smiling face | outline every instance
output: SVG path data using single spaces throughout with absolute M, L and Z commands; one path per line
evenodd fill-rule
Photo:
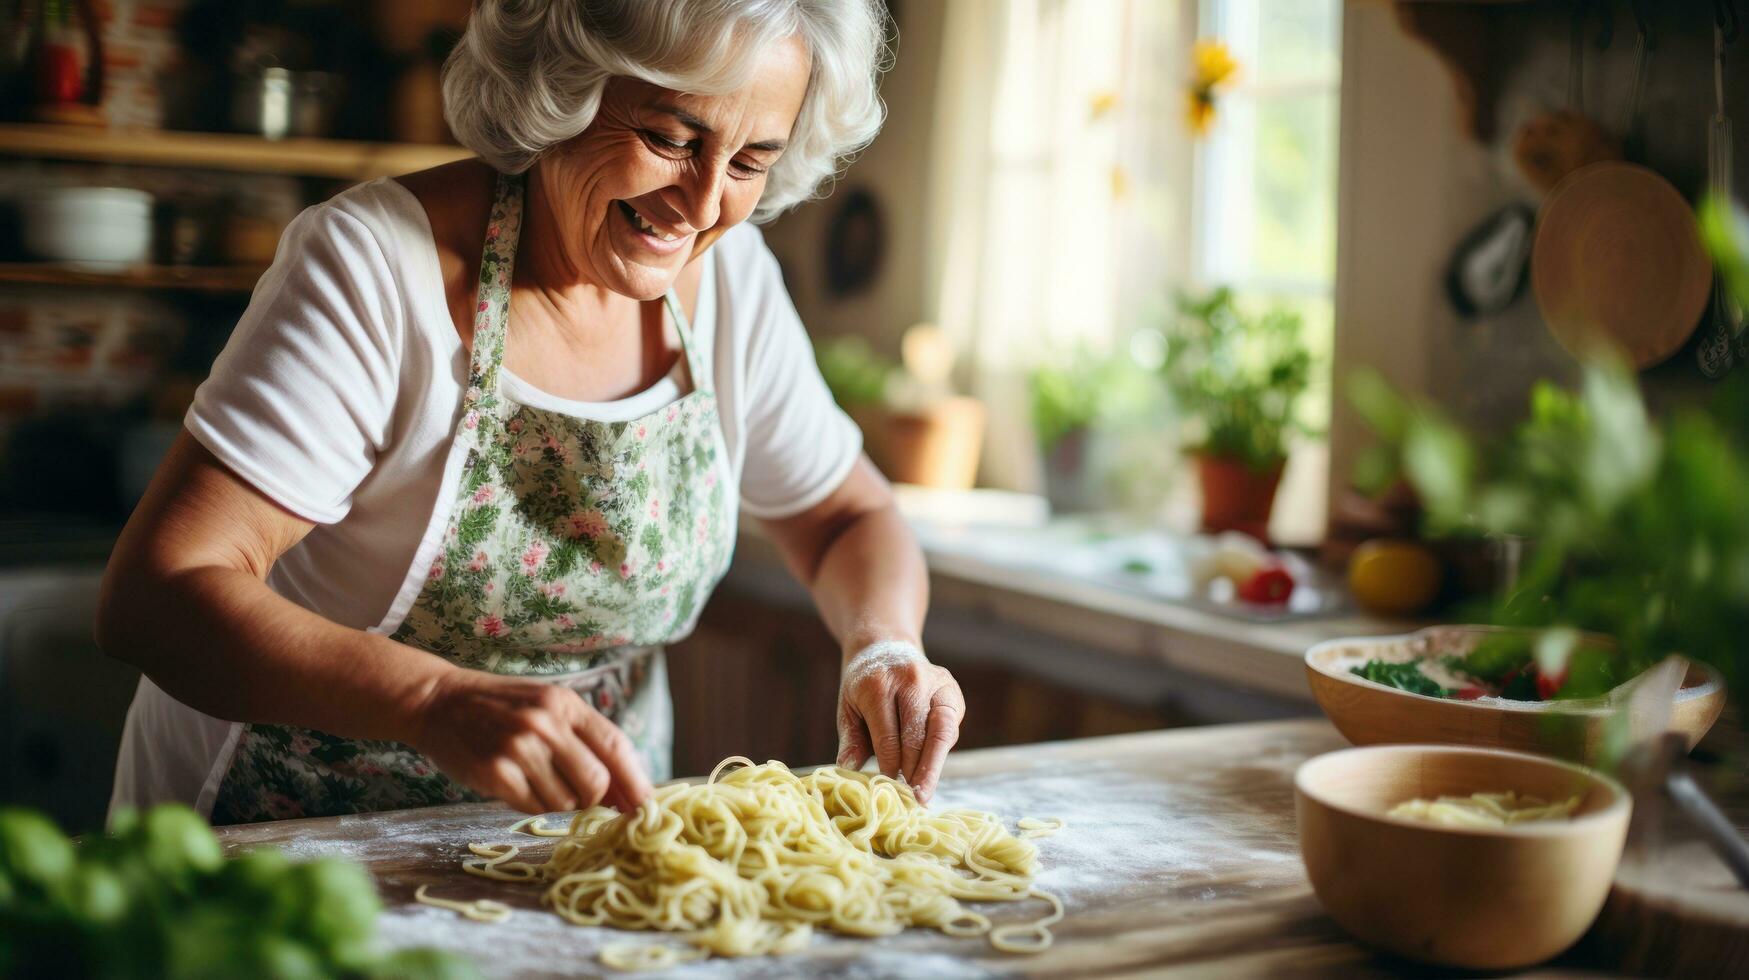
M 609 82 L 596 118 L 585 131 L 541 157 L 530 178 L 541 205 L 550 213 L 554 254 L 541 264 L 564 270 L 564 274 L 640 300 L 657 299 L 668 290 L 686 262 L 752 213 L 765 186 L 767 170 L 781 155 L 801 106 L 809 78 L 809 58 L 800 40 L 795 37 L 772 46 L 760 59 L 749 84 L 734 93 L 715 96 L 688 95 L 624 77 Z

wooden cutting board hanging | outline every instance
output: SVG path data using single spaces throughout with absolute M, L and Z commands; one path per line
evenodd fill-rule
M 1692 208 L 1667 180 L 1643 166 L 1614 161 L 1591 164 L 1569 175 L 1549 194 L 1539 217 L 1532 257 L 1532 287 L 1546 324 L 1558 342 L 1575 357 L 1587 354 L 1601 342 L 1620 348 L 1639 369 L 1650 367 L 1672 356 L 1692 334 L 1707 303 L 1713 270 L 1700 241 Z

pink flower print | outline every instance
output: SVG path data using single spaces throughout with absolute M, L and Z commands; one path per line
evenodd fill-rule
M 660 590 L 659 594 L 663 596 L 667 596 L 670 591 L 670 586 L 664 585 Z
M 521 556 L 521 563 L 525 575 L 532 577 L 537 573 L 548 554 L 549 550 L 545 543 L 537 540 L 529 545 Z
M 475 504 L 484 504 L 492 501 L 495 496 L 495 487 L 490 484 L 482 484 L 473 494 L 472 499 Z
M 484 587 L 484 591 L 489 594 L 494 593 L 495 591 L 495 582 L 487 582 Z
M 660 514 L 660 499 L 652 499 L 649 510 L 652 519 L 658 519 Z
M 713 470 L 708 472 L 705 478 L 705 486 L 708 488 L 715 487 L 717 480 L 717 473 Z
M 644 439 L 647 434 L 647 430 L 645 426 L 641 425 L 637 428 L 636 434 L 637 438 Z
M 498 637 L 504 635 L 507 630 L 504 621 L 499 615 L 489 614 L 476 618 L 474 626 L 476 635 L 484 637 Z
M 445 575 L 445 566 L 441 560 L 432 563 L 428 571 L 428 579 L 435 581 L 443 579 Z
M 490 224 L 487 230 L 487 238 L 495 238 L 499 237 L 501 230 L 500 224 L 494 222 Z
M 469 562 L 468 567 L 470 571 L 477 572 L 483 571 L 486 567 L 488 563 L 488 559 L 487 555 L 483 550 L 479 550 Z
M 568 614 L 561 614 L 555 620 L 555 624 L 562 629 L 569 630 L 574 628 L 574 622 Z
M 573 538 L 601 536 L 608 528 L 605 516 L 598 509 L 590 508 L 574 512 L 564 519 L 564 532 Z
M 666 415 L 666 421 L 673 422 L 676 418 L 677 410 L 674 406 L 670 406 L 667 410 Z
M 507 426 L 508 430 L 512 433 L 519 433 L 523 431 L 524 423 L 520 417 L 511 419 Z
M 466 399 L 470 401 L 475 401 L 482 397 L 483 392 L 479 386 L 475 385 L 471 385 L 467 390 L 465 394 Z
M 448 540 L 455 540 L 458 536 L 458 527 L 452 524 L 446 530 L 445 535 Z
M 488 307 L 488 303 L 485 301 L 480 301 L 477 305 L 476 313 L 484 313 Z
M 657 568 L 658 572 L 662 572 L 666 571 L 666 564 L 664 559 L 658 562 Z
M 565 583 L 561 582 L 550 582 L 542 585 L 541 590 L 543 594 L 549 597 L 555 597 L 563 596 L 567 590 Z
M 470 430 L 477 429 L 479 416 L 477 411 L 470 411 L 464 419 L 464 427 Z
M 602 569 L 600 562 L 591 560 L 589 567 L 590 574 L 599 574 Z
M 631 577 L 635 570 L 634 564 L 628 561 L 619 565 L 619 573 L 622 579 Z

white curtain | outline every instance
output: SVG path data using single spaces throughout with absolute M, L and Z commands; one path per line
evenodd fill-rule
M 1183 281 L 1191 148 L 1180 120 L 1183 21 L 1178 4 L 1169 0 L 952 0 L 946 12 L 931 174 L 926 304 L 962 355 L 966 385 L 991 408 L 982 483 L 1018 489 L 1037 489 L 1038 467 L 1024 379 L 1031 366 L 1084 344 L 1104 350 L 1128 337 L 1139 310 L 1165 293 L 1165 283 Z

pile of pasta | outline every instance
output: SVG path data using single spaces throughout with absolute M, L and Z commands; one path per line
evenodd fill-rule
M 828 767 L 799 776 L 777 761 L 759 765 L 737 756 L 721 763 L 706 783 L 661 786 L 650 802 L 628 814 L 600 806 L 578 813 L 563 832 L 524 820 L 516 829 L 559 839 L 545 864 L 523 862 L 515 846 L 470 845 L 475 857 L 463 869 L 489 879 L 545 883 L 544 903 L 573 924 L 683 933 L 693 949 L 614 943 L 602 952 L 602 962 L 620 969 L 654 968 L 710 955 L 741 956 L 791 952 L 806 944 L 815 927 L 862 938 L 895 934 L 908 926 L 927 926 L 955 936 L 987 935 L 994 948 L 1010 952 L 1036 952 L 1051 944 L 1050 926 L 1064 915 L 1061 900 L 1032 886 L 1040 864 L 1031 838 L 1055 831 L 1062 823 L 1023 819 L 1017 836 L 991 814 L 965 809 L 929 811 L 918 803 L 907 785 L 884 776 Z M 1051 912 L 1034 922 L 997 927 L 963 901 L 1017 901 L 1036 897 L 1050 903 Z M 456 909 L 475 918 L 500 918 L 510 911 L 499 903 L 451 902 L 420 895 L 422 901 Z
M 1479 792 L 1467 797 L 1441 796 L 1433 800 L 1415 799 L 1399 803 L 1387 812 L 1388 817 L 1452 826 L 1491 829 L 1532 822 L 1570 819 L 1582 800 L 1578 795 L 1563 801 L 1551 803 L 1534 796 L 1505 791 L 1496 793 Z

